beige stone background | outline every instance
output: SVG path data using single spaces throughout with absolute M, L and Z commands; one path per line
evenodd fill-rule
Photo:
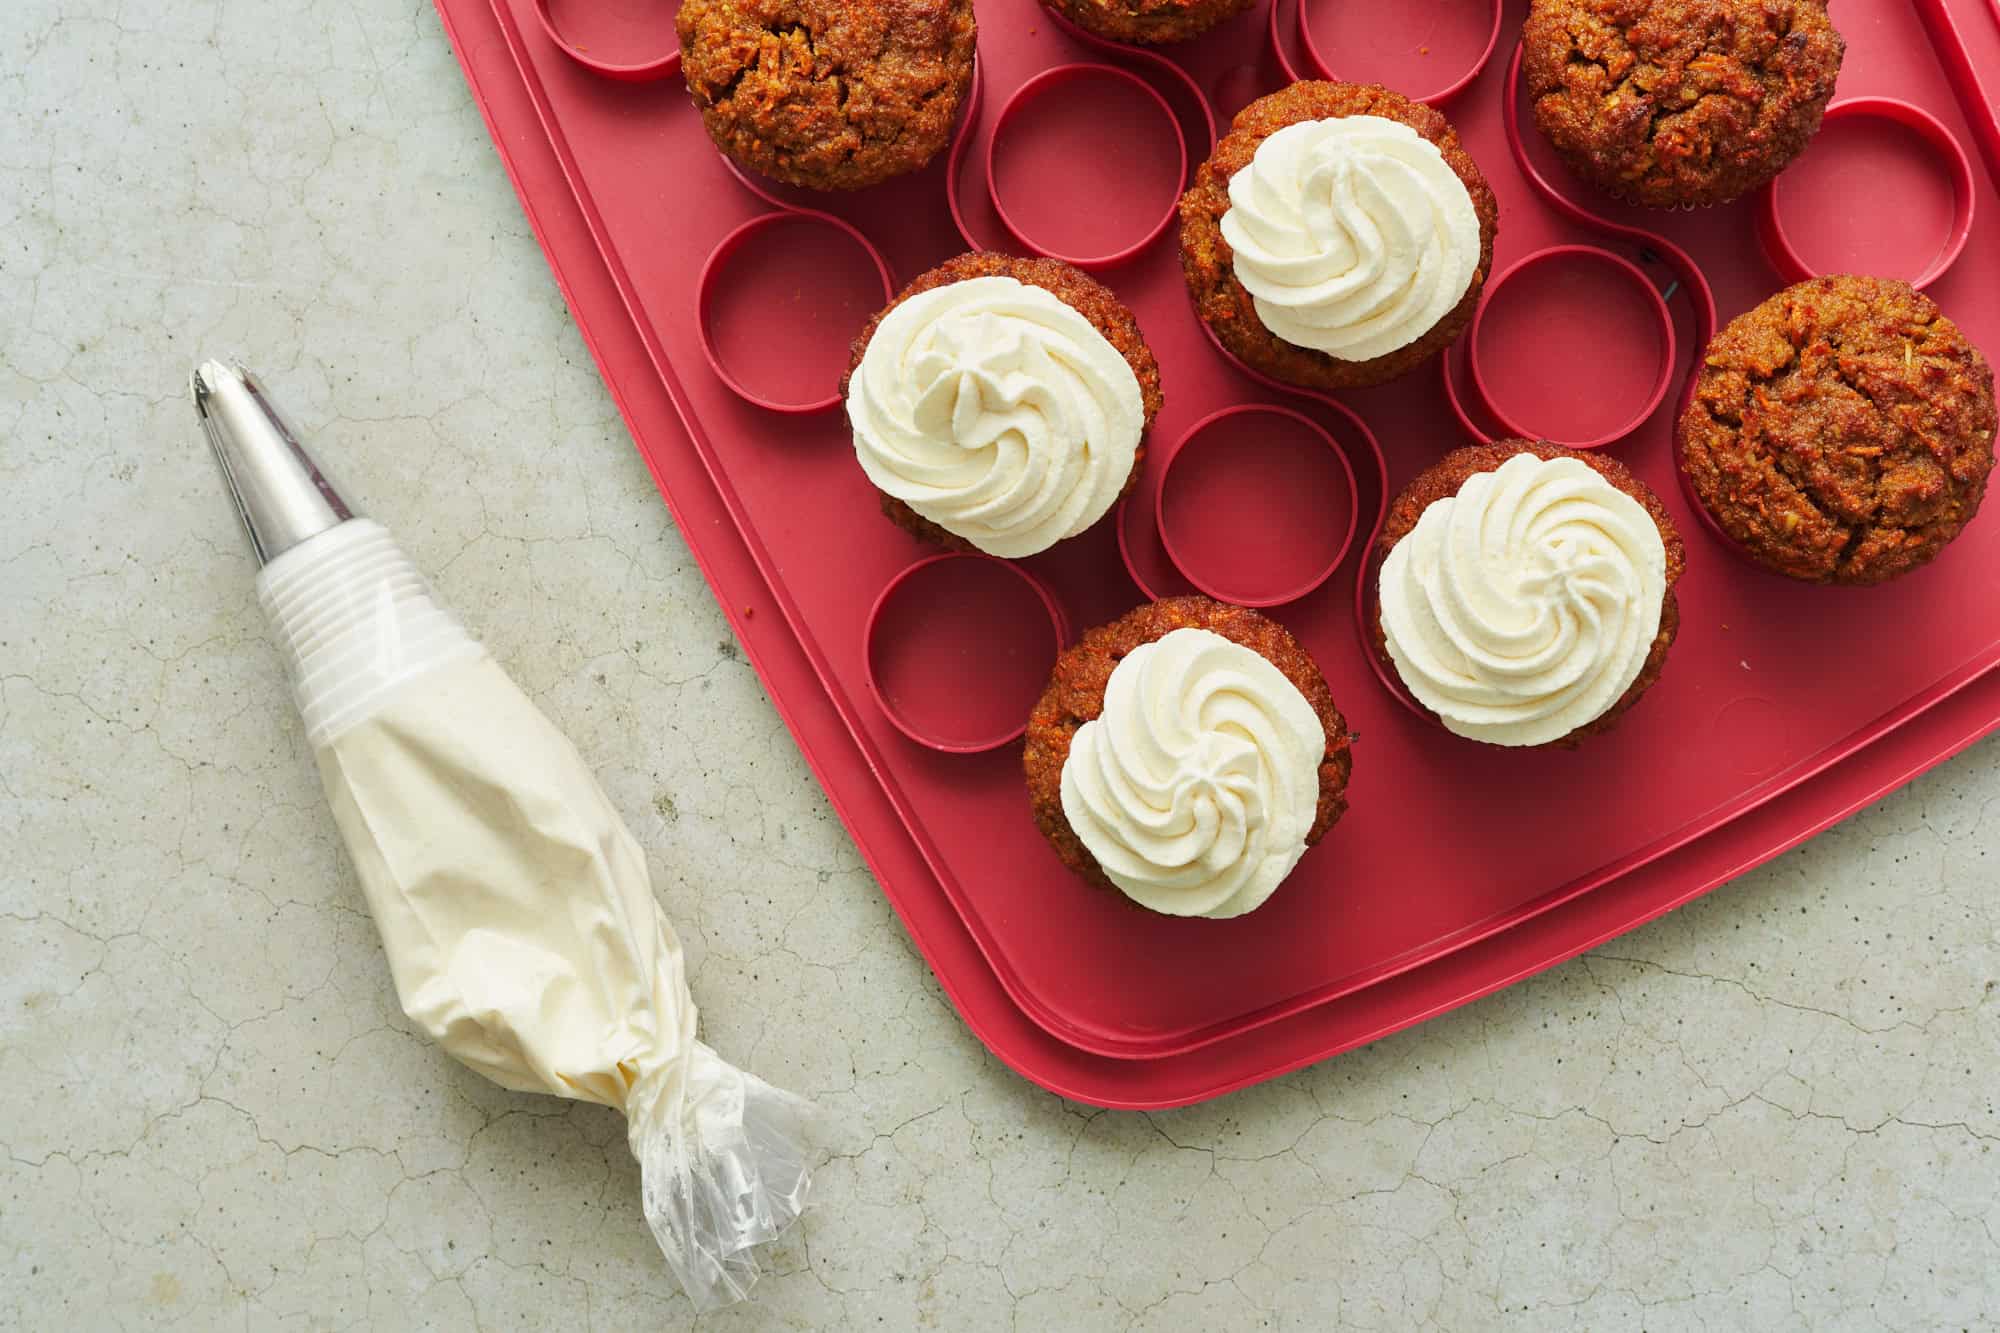
M 251 591 L 251 564 L 183 396 L 196 357 L 234 350 L 260 367 L 303 429 L 593 761 L 651 854 L 715 1046 L 825 1106 L 835 1150 L 807 1224 L 778 1250 L 756 1306 L 703 1322 L 708 1328 L 1963 1328 L 2000 1323 L 2000 874 L 2000 748 L 1989 742 L 1794 854 L 1595 954 L 1411 1033 L 1213 1105 L 1166 1115 L 1103 1114 L 1064 1104 L 1004 1071 L 963 1029 L 877 894 L 712 604 L 583 352 L 426 0 L 11 0 L 0 7 L 0 1168 L 0 1324 L 13 1328 L 683 1328 L 692 1318 L 650 1243 L 616 1115 L 498 1091 L 441 1057 L 400 1020 L 373 929 L 336 842 Z

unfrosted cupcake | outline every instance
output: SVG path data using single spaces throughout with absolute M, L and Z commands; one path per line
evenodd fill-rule
M 842 388 L 857 456 L 892 522 L 937 545 L 1013 558 L 1035 554 L 1098 523 L 1137 478 L 1145 433 L 1161 406 L 1159 367 L 1132 314 L 1110 290 L 1067 263 L 978 252 L 957 257 L 913 280 L 857 337 Z
M 1718 204 L 1731 200 L 1774 178 L 1802 152 L 1817 131 L 1840 70 L 1846 45 L 1828 17 L 1826 0 L 1534 0 L 1523 30 L 1523 71 L 1537 126 L 1572 172 L 1623 199 L 1654 207 Z
M 1092 884 L 1116 888 L 1137 904 L 1162 914 L 1222 918 L 1242 915 L 1263 904 L 1345 810 L 1351 757 L 1349 733 L 1317 664 L 1287 630 L 1255 611 L 1193 596 L 1156 601 L 1089 632 L 1061 656 L 1028 725 L 1024 762 L 1035 820 L 1063 862 Z
M 1379 85 L 1302 81 L 1252 103 L 1241 112 L 1180 202 L 1183 271 L 1198 313 L 1226 349 L 1251 367 L 1290 383 L 1334 391 L 1379 384 L 1417 368 L 1459 335 L 1470 322 L 1491 263 L 1498 216 L 1494 195 L 1443 115 Z
M 1733 320 L 1707 347 L 1693 399 L 1678 425 L 1679 462 L 1694 494 L 1724 533 L 1756 561 L 1778 573 L 1813 583 L 1878 585 L 1934 560 L 1978 512 L 1994 462 L 1996 411 L 1993 371 L 1985 358 L 1931 299 L 1900 280 L 1826 275 L 1789 287 Z
M 1501 747 L 1571 746 L 1608 728 L 1658 679 L 1680 621 L 1673 589 L 1685 566 L 1683 541 L 1658 496 L 1613 458 L 1544 443 L 1510 440 L 1456 450 L 1419 475 L 1393 502 L 1378 543 L 1377 651 L 1416 701 L 1457 735 Z
M 685 82 L 709 136 L 720 150 L 751 171 L 791 184 L 818 190 L 856 190 L 925 167 L 947 144 L 973 79 L 976 25 L 972 0 L 682 0 L 676 18 Z

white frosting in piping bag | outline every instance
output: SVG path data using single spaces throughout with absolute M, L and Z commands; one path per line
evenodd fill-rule
M 1029 556 L 1088 528 L 1112 508 L 1130 475 L 1146 419 L 1140 385 L 1129 363 L 1089 320 L 1048 291 L 1002 275 L 956 282 L 915 295 L 893 309 L 877 327 L 849 384 L 847 405 L 857 455 L 872 484 L 990 555 Z
M 1408 690 L 1458 735 L 1498 745 L 1527 747 L 1557 739 L 1603 715 L 1629 688 L 1644 666 L 1659 628 L 1666 590 L 1666 552 L 1659 528 L 1643 506 L 1577 458 L 1510 457 L 1497 471 L 1471 476 L 1455 496 L 1434 501 L 1383 562 L 1378 592 L 1389 654 Z
M 1318 769 L 1327 743 L 1322 724 L 1305 696 L 1262 655 L 1205 629 L 1182 628 L 1131 651 L 1111 673 L 1101 716 L 1078 729 L 1062 771 L 1060 789 L 1065 818 L 1114 884 L 1151 910 L 1174 915 L 1224 918 L 1245 914 L 1263 903 L 1303 856 L 1319 799 Z
M 452 1056 L 502 1086 L 615 1106 L 627 1115 L 629 1143 L 641 1167 L 646 1218 L 692 1301 L 704 1310 L 741 1297 L 759 1272 L 753 1248 L 775 1237 L 805 1206 L 810 1157 L 800 1132 L 805 1103 L 728 1064 L 700 1040 L 678 941 L 655 900 L 644 853 L 574 747 L 470 636 L 440 607 L 380 525 L 355 518 L 279 555 L 260 575 L 260 596 L 287 653 L 325 791 L 376 922 L 404 1012 Z
M 1221 232 L 1233 251 L 1233 270 L 1267 329 L 1285 341 L 1347 361 L 1365 361 L 1396 351 L 1426 335 L 1464 297 L 1481 259 L 1481 228 L 1470 194 L 1435 144 L 1401 121 L 1367 115 L 1298 122 L 1270 134 L 1229 181 L 1230 206 L 1221 220 Z

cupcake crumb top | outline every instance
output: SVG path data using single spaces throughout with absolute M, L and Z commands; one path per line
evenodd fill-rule
M 1772 178 L 1800 153 L 1817 130 L 1841 66 L 1845 44 L 1827 16 L 1825 0 L 1534 0 L 1523 32 L 1525 80 L 1538 127 L 1574 172 L 1624 199 L 1657 207 L 1724 203 Z
M 1692 402 L 1679 424 L 1680 460 L 1695 494 L 1723 530 L 1762 564 L 1798 579 L 1817 582 L 1867 584 L 1894 578 L 1933 559 L 1978 511 L 1992 466 L 1996 411 L 1991 367 L 1934 302 L 1902 281 L 1831 275 L 1789 287 L 1731 322 L 1709 345 Z
M 683 0 L 676 18 L 685 82 L 710 137 L 723 152 L 753 171 L 790 184 L 821 190 L 855 190 L 921 168 L 948 142 L 972 77 L 976 25 L 971 0 Z

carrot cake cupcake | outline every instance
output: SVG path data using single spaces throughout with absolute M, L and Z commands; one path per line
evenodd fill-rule
M 1416 701 L 1456 735 L 1502 747 L 1572 746 L 1608 728 L 1657 680 L 1680 623 L 1674 588 L 1685 566 L 1683 542 L 1658 496 L 1614 459 L 1544 443 L 1509 440 L 1456 450 L 1419 475 L 1392 503 L 1379 540 L 1380 567 L 1375 635 L 1379 655 Z
M 1191 595 L 1152 603 L 1091 631 L 1061 655 L 1026 731 L 1025 768 L 1035 821 L 1064 863 L 1091 884 L 1115 889 L 1149 910 L 1176 916 L 1235 917 L 1259 907 L 1343 813 L 1351 767 L 1350 736 L 1318 666 L 1286 629 L 1254 611 Z
M 1042 0 L 1049 9 L 1088 31 L 1119 42 L 1168 43 L 1186 40 L 1251 7 L 1255 0 Z
M 1228 351 L 1253 368 L 1290 383 L 1332 391 L 1379 384 L 1417 368 L 1468 326 L 1492 260 L 1498 213 L 1493 193 L 1443 115 L 1379 85 L 1302 81 L 1244 107 L 1180 202 L 1183 271 L 1197 312 Z
M 1708 347 L 1693 400 L 1678 425 L 1679 461 L 1694 495 L 1728 536 L 1759 562 L 1778 573 L 1816 583 L 1873 584 L 1892 579 L 1928 562 L 1962 531 L 1981 503 L 1993 461 L 1996 414 L 1993 374 L 1987 361 L 1930 299 L 1899 280 L 1829 275 L 1791 286 L 1731 322 Z
M 1825 0 L 1533 0 L 1523 33 L 1525 79 L 1537 126 L 1572 172 L 1626 200 L 1657 207 L 1727 202 L 1773 178 L 1803 150 L 1819 127 L 1842 63 L 1845 42 L 1829 20 Z
M 686 84 L 708 134 L 720 149 L 744 167 L 785 183 L 820 190 L 856 190 L 923 167 L 947 144 L 972 78 L 976 27 L 972 0 L 683 0 L 676 20 Z
M 1064 262 L 977 252 L 955 258 L 913 280 L 857 337 L 841 388 L 860 465 L 882 495 L 884 514 L 916 536 L 943 546 L 1012 558 L 1032 555 L 1097 523 L 1138 477 L 1146 431 L 1162 404 L 1158 365 L 1130 311 L 1103 285 Z

